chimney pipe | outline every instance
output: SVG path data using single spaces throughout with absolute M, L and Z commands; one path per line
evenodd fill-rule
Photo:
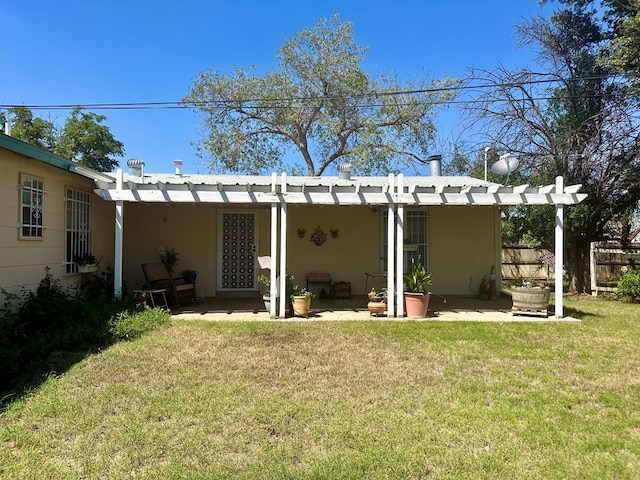
M 182 167 L 183 161 L 178 159 L 176 160 L 174 160 L 175 170 L 175 175 L 178 176 L 182 176 Z
M 428 157 L 428 158 L 430 170 L 430 175 L 433 176 L 441 176 L 441 163 L 442 155 L 432 155 Z

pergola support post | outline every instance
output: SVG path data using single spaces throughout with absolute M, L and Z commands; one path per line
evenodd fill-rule
M 115 207 L 115 230 L 114 253 L 114 296 L 119 298 L 122 296 L 123 276 L 123 200 L 117 200 Z M 123 170 L 118 168 L 116 176 L 116 190 L 122 190 L 123 186 Z
M 395 291 L 394 279 L 395 248 L 394 250 L 395 240 L 396 212 L 395 205 L 393 201 L 394 191 L 394 174 L 389 174 L 388 179 L 389 185 L 388 198 L 387 247 L 387 317 L 394 317 L 395 303 L 394 293 Z
M 555 316 L 558 318 L 563 318 L 563 281 L 564 253 L 564 237 L 563 233 L 564 213 L 564 204 L 556 204 L 555 227 Z M 562 175 L 556 178 L 556 194 L 562 194 L 564 189 Z
M 280 283 L 279 287 L 280 291 L 279 306 L 279 318 L 285 318 L 286 309 L 285 307 L 289 301 L 287 297 L 286 282 L 286 271 L 287 273 L 286 262 L 287 234 L 287 204 L 285 198 L 287 191 L 287 178 L 286 173 L 283 172 L 281 178 L 282 184 L 281 191 L 282 195 L 280 205 Z
M 400 201 L 404 188 L 403 181 L 404 177 L 402 173 L 397 176 L 397 190 L 396 194 L 397 208 L 396 224 L 397 228 L 396 237 L 396 296 L 396 314 L 399 318 L 404 316 L 404 294 L 403 290 L 404 280 L 404 225 L 403 221 L 404 217 L 404 205 Z

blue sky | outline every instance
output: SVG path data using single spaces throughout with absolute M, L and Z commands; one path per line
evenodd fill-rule
M 226 72 L 237 66 L 256 65 L 261 71 L 274 67 L 276 54 L 284 39 L 325 17 L 339 12 L 342 20 L 353 22 L 356 42 L 370 48 L 362 67 L 370 73 L 396 71 L 401 80 L 422 77 L 466 76 L 470 67 L 490 69 L 500 63 L 508 67 L 533 65 L 534 52 L 518 48 L 513 26 L 533 14 L 547 13 L 558 5 L 548 5 L 542 11 L 535 0 L 416 0 L 228 1 L 185 0 L 169 2 L 162 0 L 96 1 L 0 0 L 0 70 L 3 74 L 0 84 L 0 105 L 41 105 L 178 101 L 186 95 L 197 73 L 211 67 Z M 183 159 L 185 172 L 206 172 L 206 164 L 196 156 L 192 142 L 199 138 L 200 121 L 190 110 L 88 110 L 107 115 L 106 125 L 125 146 L 125 155 L 120 161 L 123 168 L 130 157 L 145 160 L 149 172 L 172 172 L 174 159 Z M 437 120 L 439 146 L 465 135 L 456 131 L 458 115 L 454 105 L 440 114 Z M 46 117 L 62 125 L 69 111 L 33 110 L 36 115 Z

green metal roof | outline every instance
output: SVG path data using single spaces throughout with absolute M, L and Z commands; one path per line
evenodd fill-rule
M 37 147 L 2 133 L 0 133 L 0 148 L 2 148 L 20 155 L 35 159 L 67 171 L 72 170 L 72 168 L 75 164 L 69 160 L 59 156 L 49 151 Z

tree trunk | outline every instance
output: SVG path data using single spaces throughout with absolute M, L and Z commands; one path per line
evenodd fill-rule
M 584 239 L 582 232 L 576 232 L 568 238 L 566 252 L 566 269 L 569 285 L 569 291 L 576 294 L 587 293 L 590 288 L 590 283 L 589 278 L 590 274 L 589 259 L 590 259 L 589 242 Z

